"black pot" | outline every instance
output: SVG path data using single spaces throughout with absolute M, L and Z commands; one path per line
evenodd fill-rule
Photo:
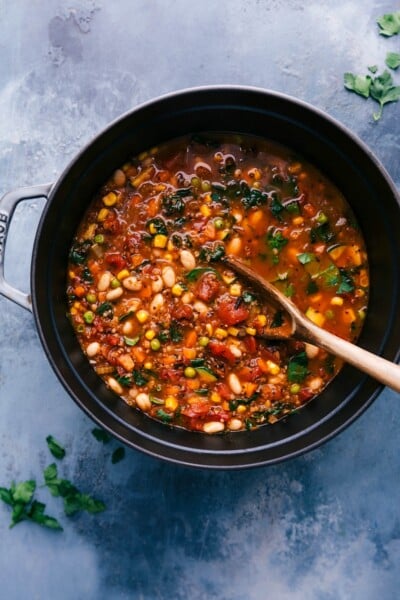
M 213 436 L 168 427 L 129 407 L 106 387 L 90 366 L 82 352 L 66 315 L 67 307 L 65 290 L 68 253 L 74 233 L 91 198 L 107 177 L 129 157 L 169 139 L 192 132 L 211 131 L 234 131 L 272 139 L 296 150 L 333 180 L 348 200 L 363 231 L 369 257 L 371 289 L 369 308 L 359 345 L 392 361 L 399 357 L 400 321 L 397 317 L 400 309 L 400 206 L 398 194 L 387 173 L 366 147 L 340 124 L 321 112 L 299 101 L 281 94 L 250 88 L 221 86 L 194 89 L 175 93 L 145 104 L 120 118 L 105 129 L 71 162 L 54 186 L 40 186 L 8 193 L 0 202 L 0 292 L 27 308 L 32 308 L 42 343 L 52 366 L 62 383 L 80 407 L 100 425 L 128 445 L 160 458 L 187 465 L 214 468 L 238 468 L 275 463 L 307 451 L 326 441 L 349 424 L 367 408 L 383 388 L 380 384 L 347 365 L 319 396 L 296 414 L 272 426 L 265 426 L 253 431 L 234 432 Z M 2 260 L 7 227 L 18 200 L 42 195 L 48 197 L 35 240 L 31 271 L 32 299 L 11 287 L 4 281 Z

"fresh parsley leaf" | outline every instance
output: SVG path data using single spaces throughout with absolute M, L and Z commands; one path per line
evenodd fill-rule
M 304 351 L 290 358 L 288 365 L 287 375 L 288 379 L 291 383 L 300 383 L 304 380 L 308 373 L 308 359 L 306 354 Z
M 116 448 L 112 454 L 111 459 L 112 464 L 115 464 L 121 461 L 125 456 L 125 448 L 121 446 L 117 448 Z
M 385 14 L 377 19 L 377 23 L 380 29 L 379 33 L 384 36 L 390 37 L 399 33 L 400 31 L 400 11 L 397 12 Z
M 16 485 L 12 490 L 12 497 L 14 502 L 21 502 L 25 504 L 29 503 L 31 501 L 36 488 L 36 482 L 33 480 L 27 480 L 29 481 L 22 482 Z
M 394 70 L 398 68 L 400 65 L 400 53 L 392 52 L 388 52 L 385 59 L 385 63 L 389 68 Z
M 297 258 L 300 263 L 304 265 L 314 261 L 316 258 L 314 253 L 306 253 L 308 252 L 305 253 L 297 254 Z
M 281 231 L 277 230 L 273 231 L 269 231 L 267 235 L 267 242 L 270 248 L 278 250 L 278 252 L 281 251 L 284 246 L 288 243 L 288 239 L 284 237 Z
M 340 269 L 340 282 L 339 286 L 337 290 L 337 294 L 343 294 L 352 292 L 355 288 L 354 282 L 350 274 L 344 269 Z
M 46 441 L 50 451 L 53 456 L 58 459 L 63 459 L 65 456 L 66 452 L 64 448 L 53 436 L 50 435 L 46 437 Z
M 286 287 L 284 291 L 284 295 L 289 298 L 293 296 L 295 292 L 295 287 L 293 283 L 289 283 Z
M 133 378 L 135 384 L 139 386 L 144 386 L 148 382 L 148 378 L 143 375 L 140 371 L 136 370 L 134 370 L 132 374 Z
M 368 66 L 368 71 L 369 71 L 373 74 L 377 73 L 378 67 L 377 65 L 371 65 L 373 66 Z
M 8 489 L 3 487 L 0 487 L 0 500 L 1 500 L 5 503 L 11 506 L 13 505 L 13 499 L 12 495 L 11 490 Z
M 395 86 L 391 74 L 386 69 L 382 74 L 374 78 L 371 84 L 370 91 L 371 97 L 379 103 L 380 107 L 378 113 L 374 113 L 373 116 L 374 120 L 378 120 L 382 117 L 383 108 L 386 103 L 399 101 L 400 95 L 400 86 Z
M 91 432 L 93 436 L 94 436 L 96 440 L 104 444 L 108 444 L 112 439 L 112 437 L 105 430 L 98 428 L 94 428 Z
M 34 500 L 31 505 L 29 510 L 27 513 L 27 517 L 32 521 L 38 524 L 48 528 L 56 530 L 63 531 L 63 529 L 59 522 L 55 518 L 45 514 L 44 512 L 45 508 L 45 504 L 38 501 Z
M 372 79 L 369 75 L 356 75 L 347 71 L 344 75 L 344 84 L 345 88 L 366 98 L 368 98 L 370 94 L 370 90 Z

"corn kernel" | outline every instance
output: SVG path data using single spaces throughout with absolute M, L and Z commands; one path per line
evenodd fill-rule
M 257 332 L 255 328 L 249 327 L 247 327 L 246 330 L 246 332 L 248 335 L 255 336 Z
M 247 412 L 246 411 L 247 409 L 245 405 L 241 404 L 237 407 L 236 412 L 240 414 L 241 413 Z
M 81 310 L 82 309 L 82 305 L 79 301 L 75 301 L 77 302 L 74 302 L 73 306 L 78 310 Z
M 238 297 L 241 295 L 242 289 L 240 284 L 236 283 L 235 283 L 231 285 L 229 291 L 232 296 Z
M 173 296 L 180 297 L 183 293 L 183 288 L 180 284 L 176 284 L 171 288 L 171 292 Z
M 121 281 L 126 278 L 130 275 L 130 272 L 126 269 L 122 269 L 117 275 L 117 279 Z
M 166 235 L 160 234 L 156 234 L 153 240 L 153 246 L 156 248 L 160 248 L 162 249 L 166 247 L 168 241 L 168 237 Z
M 176 410 L 178 406 L 178 402 L 175 397 L 171 396 L 168 396 L 165 400 L 165 408 L 169 410 L 174 411 Z
M 111 192 L 102 198 L 102 200 L 105 206 L 110 207 L 116 204 L 117 200 L 117 196 L 115 193 Z
M 175 247 L 172 241 L 170 240 L 169 239 L 167 245 L 167 249 L 170 253 L 171 252 L 175 249 Z
M 148 329 L 145 334 L 145 338 L 148 340 L 150 340 L 154 339 L 156 334 L 154 330 Z
M 223 274 L 222 277 L 224 281 L 227 285 L 229 285 L 235 281 L 236 277 L 235 275 L 229 274 L 231 275 L 225 274 Z
M 69 273 L 69 277 L 70 279 L 74 279 L 75 277 L 76 276 L 74 271 L 70 270 Z
M 267 319 L 265 315 L 260 315 L 262 314 L 258 315 L 256 319 L 258 324 L 262 327 L 266 325 L 267 321 Z
M 298 216 L 292 219 L 292 224 L 296 226 L 297 226 L 301 225 L 304 221 L 304 218 L 300 216 Z
M 152 369 L 153 365 L 153 363 L 149 361 L 148 361 L 144 363 L 144 368 L 150 370 Z
M 109 213 L 109 210 L 105 208 L 101 208 L 99 212 L 97 218 L 98 221 L 101 222 L 105 221 Z
M 331 300 L 330 303 L 331 305 L 338 306 L 342 306 L 344 302 L 343 298 L 342 298 L 338 296 L 334 296 Z
M 150 316 L 147 310 L 142 309 L 136 312 L 136 317 L 138 321 L 142 324 L 146 322 Z
M 279 365 L 270 360 L 267 360 L 267 366 L 269 371 L 272 375 L 276 375 L 279 374 L 280 370 L 280 369 Z
M 171 253 L 167 253 L 164 255 L 164 259 L 167 261 L 172 262 L 173 258 L 174 258 L 172 254 Z
M 228 336 L 228 332 L 227 331 L 223 329 L 218 327 L 215 331 L 214 334 L 218 339 L 224 339 Z
M 211 397 L 211 401 L 215 403 L 220 403 L 221 401 L 221 395 L 216 392 L 212 392 Z
M 237 337 L 239 333 L 239 329 L 231 326 L 231 327 L 228 328 L 228 332 L 231 336 L 236 337 Z
M 200 207 L 200 211 L 203 216 L 205 217 L 209 217 L 211 214 L 211 210 L 207 204 L 202 204 Z
M 209 323 L 206 324 L 206 329 L 209 336 L 211 336 L 213 333 L 213 326 Z
M 76 308 L 72 307 L 71 306 L 70 313 L 72 315 L 76 315 L 78 312 Z
M 305 313 L 307 318 L 308 318 L 319 327 L 322 327 L 325 321 L 325 316 L 321 313 L 310 306 Z
M 149 231 L 151 235 L 155 235 L 157 233 L 157 229 L 155 223 L 153 222 L 151 222 L 149 226 Z

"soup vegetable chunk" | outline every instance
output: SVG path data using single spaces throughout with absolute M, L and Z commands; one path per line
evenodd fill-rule
M 236 255 L 274 284 L 302 310 L 311 321 L 345 339 L 356 341 L 365 316 L 368 293 L 368 269 L 365 245 L 350 208 L 337 188 L 313 166 L 282 146 L 258 138 L 221 134 L 202 135 L 177 139 L 135 157 L 113 173 L 91 203 L 76 234 L 70 252 L 67 288 L 70 319 L 84 353 L 104 383 L 128 404 L 165 423 L 211 434 L 229 430 L 236 431 L 273 423 L 296 410 L 321 391 L 340 369 L 342 363 L 322 349 L 293 340 L 280 341 L 279 334 L 289 325 L 286 315 L 263 300 L 222 262 L 225 255 Z

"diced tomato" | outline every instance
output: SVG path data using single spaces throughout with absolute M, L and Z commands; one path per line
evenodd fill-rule
M 196 287 L 195 293 L 198 298 L 204 302 L 208 302 L 214 299 L 218 296 L 220 285 L 218 281 L 216 276 L 212 273 L 205 273 L 200 279 Z
M 106 340 L 108 344 L 112 346 L 116 346 L 119 345 L 120 340 L 119 336 L 111 334 L 109 335 L 107 335 Z
M 230 389 L 226 384 L 222 382 L 219 382 L 215 384 L 214 389 L 221 397 L 224 400 L 229 400 L 231 399 L 233 395 Z
M 119 270 L 123 269 L 126 265 L 127 264 L 125 260 L 122 255 L 118 252 L 106 252 L 104 255 L 104 259 L 106 263 L 117 270 Z
M 247 336 L 243 338 L 243 341 L 247 351 L 252 354 L 254 354 L 257 350 L 257 342 L 254 336 Z
M 207 350 L 208 350 L 215 356 L 223 358 L 231 362 L 236 362 L 237 358 L 226 344 L 222 342 L 211 340 L 207 346 Z
M 191 306 L 187 304 L 185 304 L 181 303 L 173 307 L 171 314 L 173 318 L 173 319 L 180 320 L 191 320 L 193 316 L 193 310 Z
M 166 381 L 170 383 L 176 383 L 180 380 L 182 376 L 181 372 L 175 369 L 166 367 L 164 367 L 159 370 L 159 377 L 164 381 Z
M 103 224 L 104 229 L 114 234 L 118 234 L 120 232 L 121 226 L 115 214 L 116 213 L 111 213 L 105 220 Z
M 206 416 L 208 414 L 210 407 L 210 403 L 207 401 L 198 401 L 200 402 L 195 402 L 182 408 L 181 413 L 183 415 L 191 418 L 196 417 Z
M 274 384 L 267 384 L 262 386 L 262 397 L 271 401 L 277 401 L 281 399 L 283 394 L 282 393 L 282 388 Z
M 304 402 L 310 399 L 314 394 L 311 390 L 307 388 L 302 388 L 304 389 L 300 390 L 299 395 L 300 400 Z
M 221 298 L 218 304 L 216 311 L 218 317 L 219 317 L 223 324 L 228 325 L 234 325 L 239 323 L 243 321 L 249 317 L 249 310 L 243 304 L 238 302 L 238 298 L 233 297 L 228 294 L 224 294 Z
M 256 380 L 261 377 L 263 373 L 257 362 L 258 361 L 249 361 L 248 365 L 242 367 L 238 372 L 238 376 L 240 380 L 251 382 Z

